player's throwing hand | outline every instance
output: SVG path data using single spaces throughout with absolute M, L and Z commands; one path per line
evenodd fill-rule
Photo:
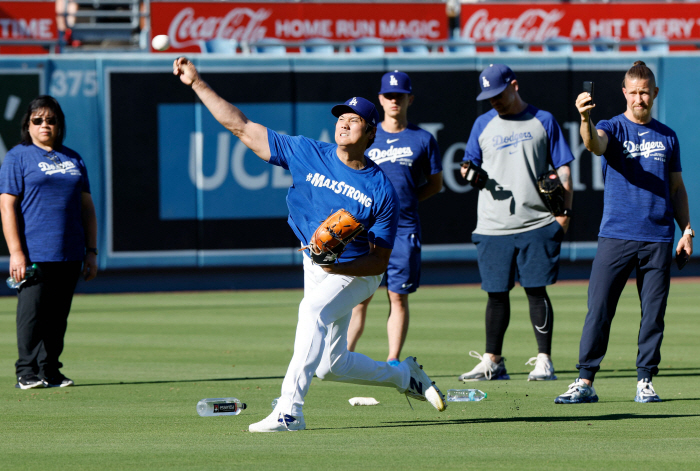
M 184 57 L 179 57 L 174 61 L 173 66 L 173 74 L 180 77 L 180 79 L 184 84 L 188 86 L 192 86 L 194 82 L 200 80 L 199 75 L 193 63 Z

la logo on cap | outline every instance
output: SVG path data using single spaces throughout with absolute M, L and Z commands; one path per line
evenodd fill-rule
M 488 80 L 487 80 L 485 76 L 483 78 L 482 76 L 483 83 L 483 87 L 487 87 L 486 88 L 490 86 L 490 84 Z
M 349 103 L 350 106 L 356 106 L 357 104 L 357 100 L 355 96 Z
M 393 86 L 398 86 L 398 82 L 394 75 L 391 75 L 390 78 L 390 85 Z

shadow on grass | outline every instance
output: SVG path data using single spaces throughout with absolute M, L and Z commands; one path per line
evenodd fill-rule
M 614 414 L 595 416 L 555 417 L 519 417 L 497 418 L 452 419 L 444 420 L 416 420 L 406 421 L 384 422 L 380 425 L 371 426 L 315 428 L 311 430 L 331 430 L 354 429 L 372 429 L 406 427 L 412 427 L 446 425 L 474 425 L 483 424 L 514 423 L 520 422 L 529 423 L 550 423 L 571 422 L 604 421 L 614 421 L 635 419 L 662 419 L 677 418 L 700 417 L 700 414 L 682 414 L 678 415 L 664 414 L 657 415 L 641 414 L 627 414 Z
M 70 387 L 106 386 L 133 385 L 161 384 L 176 383 L 194 383 L 207 382 L 230 381 L 266 380 L 274 379 L 283 380 L 284 376 L 269 376 L 267 377 L 251 377 L 229 378 L 194 379 L 184 380 L 170 380 L 148 381 L 138 381 L 122 382 L 102 383 L 76 384 Z
M 73 387 L 128 385 L 181 383 L 214 382 L 223 381 L 237 381 L 260 380 L 275 380 L 273 379 L 283 380 L 284 376 L 270 376 L 266 377 L 251 377 L 229 378 L 196 379 L 176 380 L 138 381 L 104 383 L 77 384 Z M 657 376 L 700 376 L 700 368 L 672 368 L 664 370 L 672 373 L 661 374 Z M 616 370 L 606 373 L 600 371 L 596 377 L 601 378 L 616 377 L 614 373 L 636 373 L 636 369 L 626 369 L 624 370 Z M 557 374 L 577 373 L 577 370 L 558 370 Z M 432 378 L 451 378 L 459 375 L 433 375 Z M 530 373 L 510 373 L 511 376 L 525 376 Z M 691 371 L 697 371 L 697 373 L 675 373 L 676 371 L 680 372 Z

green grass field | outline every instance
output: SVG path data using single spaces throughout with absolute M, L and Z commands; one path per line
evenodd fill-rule
M 523 290 L 516 287 L 511 296 L 512 316 L 503 351 L 512 380 L 461 384 L 456 377 L 474 366 L 469 349 L 483 353 L 485 294 L 475 286 L 424 287 L 411 297 L 411 326 L 403 354 L 416 356 L 441 389 L 477 387 L 489 394 L 481 403 L 453 403 L 441 414 L 426 403 L 413 402 L 414 411 L 396 390 L 314 381 L 305 404 L 306 431 L 293 433 L 250 434 L 247 425 L 268 416 L 292 353 L 297 308 L 302 291 L 268 291 L 76 296 L 69 322 L 63 372 L 77 382 L 75 387 L 23 391 L 13 388 L 16 354 L 14 298 L 0 298 L 0 469 L 383 469 L 700 469 L 700 284 L 674 281 L 668 306 L 661 373 L 653 382 L 664 403 L 640 404 L 634 403 L 639 303 L 633 284 L 624 291 L 613 328 L 610 348 L 596 381 L 599 404 L 556 405 L 552 402 L 577 376 L 575 367 L 586 305 L 585 284 L 554 285 L 549 291 L 556 315 L 553 357 L 559 381 L 528 383 L 526 361 L 537 353 Z M 357 350 L 382 361 L 386 355 L 385 317 L 389 306 L 381 289 L 370 308 L 368 325 Z M 249 407 L 238 416 L 200 418 L 194 408 L 201 397 L 240 397 Z M 355 396 L 375 396 L 381 404 L 374 407 L 350 407 L 348 399 Z

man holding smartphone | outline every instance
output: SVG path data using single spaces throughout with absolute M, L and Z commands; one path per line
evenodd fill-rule
M 604 210 L 599 234 L 598 247 L 591 273 L 588 294 L 588 310 L 581 337 L 579 355 L 579 376 L 566 393 L 554 399 L 557 404 L 597 402 L 598 398 L 592 384 L 607 349 L 611 324 L 619 298 L 629 276 L 635 270 L 642 312 L 638 341 L 636 402 L 661 402 L 652 385 L 652 376 L 658 374 L 665 313 L 670 284 L 674 231 L 674 218 L 684 232 L 676 248 L 676 255 L 692 254 L 694 232 L 691 228 L 687 193 L 682 179 L 679 142 L 674 131 L 651 117 L 651 109 L 659 91 L 652 71 L 641 61 L 636 61 L 623 78 L 622 90 L 627 102 L 626 111 L 622 114 L 600 122 L 594 127 L 589 112 L 595 107 L 590 92 L 583 92 L 576 98 L 576 106 L 581 116 L 580 133 L 587 150 L 601 156 L 604 181 Z

